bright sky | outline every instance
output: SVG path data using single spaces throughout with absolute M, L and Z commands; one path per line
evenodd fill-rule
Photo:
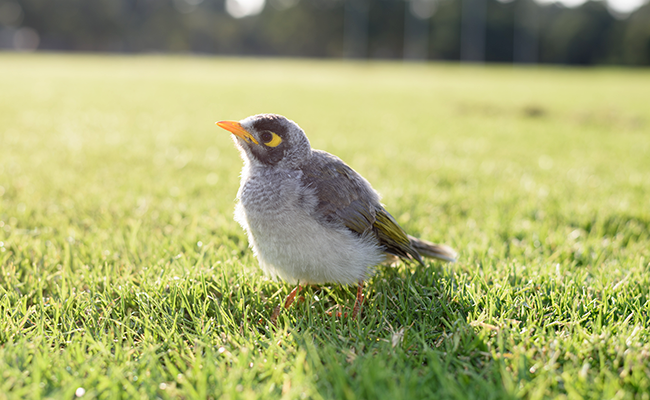
M 226 9 L 229 14 L 235 18 L 241 18 L 258 14 L 263 10 L 266 0 L 226 0 Z M 610 8 L 619 13 L 626 14 L 635 10 L 649 0 L 606 0 Z M 556 2 L 562 3 L 569 7 L 574 7 L 583 4 L 586 0 L 535 0 L 542 4 L 546 4 Z M 295 4 L 297 0 L 278 0 L 280 4 L 289 2 Z
M 225 6 L 227 11 L 232 17 L 237 18 L 241 18 L 258 14 L 263 10 L 265 4 L 265 0 L 226 0 Z
M 608 6 L 615 11 L 621 13 L 626 14 L 632 12 L 644 4 L 648 0 L 607 0 Z M 562 0 L 557 2 L 559 2 L 569 7 L 575 7 L 580 5 L 586 2 L 586 0 Z M 541 4 L 546 4 L 556 2 L 555 0 L 535 0 Z

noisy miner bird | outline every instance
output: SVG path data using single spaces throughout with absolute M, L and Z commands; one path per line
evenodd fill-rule
M 330 283 L 349 284 L 358 283 L 357 297 L 352 315 L 355 319 L 363 299 L 363 282 L 371 273 L 373 267 L 396 257 L 407 260 L 414 260 L 423 265 L 422 256 L 454 262 L 457 254 L 447 246 L 434 244 L 408 235 L 379 201 L 380 197 L 367 180 L 337 157 L 324 151 L 312 149 L 304 131 L 294 122 L 277 114 L 258 114 L 239 121 L 219 121 L 217 125 L 230 132 L 244 162 L 235 214 L 235 218 L 247 233 L 250 245 L 264 272 L 274 278 L 278 277 L 290 283 L 298 284 L 287 297 L 284 308 L 289 307 L 301 285 Z M 278 305 L 271 319 L 274 324 L 280 309 Z

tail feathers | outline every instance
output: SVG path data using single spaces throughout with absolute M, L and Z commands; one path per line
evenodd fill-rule
M 410 241 L 412 246 L 421 256 L 443 260 L 449 262 L 455 262 L 457 258 L 457 253 L 451 248 L 449 246 L 436 244 L 408 235 Z

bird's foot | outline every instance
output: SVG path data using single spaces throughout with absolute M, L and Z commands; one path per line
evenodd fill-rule
M 276 306 L 270 318 L 271 323 L 275 326 L 278 318 L 283 308 L 286 309 L 290 307 L 294 301 L 296 296 L 301 289 L 301 285 L 297 285 L 287 296 L 285 299 L 284 306 L 280 305 Z M 299 300 L 302 298 L 300 296 Z
M 347 317 L 347 312 L 342 313 L 340 310 L 341 310 L 342 306 L 338 304 L 336 304 L 324 312 L 329 316 L 334 316 L 338 318 L 343 317 Z
M 351 316 L 354 321 L 361 311 L 362 311 L 362 307 L 365 297 L 363 293 L 363 281 L 360 281 L 357 290 L 357 295 Z M 326 311 L 327 315 L 331 316 L 333 315 L 338 318 L 342 317 L 347 318 L 348 314 L 347 312 L 342 313 L 340 310 L 342 306 L 336 305 Z M 334 309 L 338 309 L 335 313 Z
M 362 308 L 363 302 L 365 297 L 363 293 L 363 281 L 359 281 L 359 284 L 357 290 L 357 295 L 355 303 L 352 314 L 352 319 L 356 319 L 356 317 L 361 310 Z

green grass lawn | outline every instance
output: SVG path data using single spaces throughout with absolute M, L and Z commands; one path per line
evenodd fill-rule
M 27 55 L 0 53 L 0 398 L 192 398 L 439 399 L 569 398 L 650 399 L 650 70 L 491 66 L 462 67 L 451 64 L 354 63 L 332 61 L 224 59 L 206 57 Z M 453 246 L 461 254 L 456 264 L 429 262 L 426 269 L 411 263 L 379 268 L 367 285 L 363 315 L 355 321 L 325 314 L 336 303 L 351 309 L 356 288 L 332 286 L 306 288 L 303 300 L 282 314 L 275 329 L 268 318 L 292 287 L 263 277 L 244 234 L 232 217 L 242 162 L 227 133 L 213 124 L 219 119 L 240 119 L 261 112 L 282 113 L 304 127 L 313 146 L 336 154 L 367 178 L 380 193 L 387 208 L 410 234 Z

